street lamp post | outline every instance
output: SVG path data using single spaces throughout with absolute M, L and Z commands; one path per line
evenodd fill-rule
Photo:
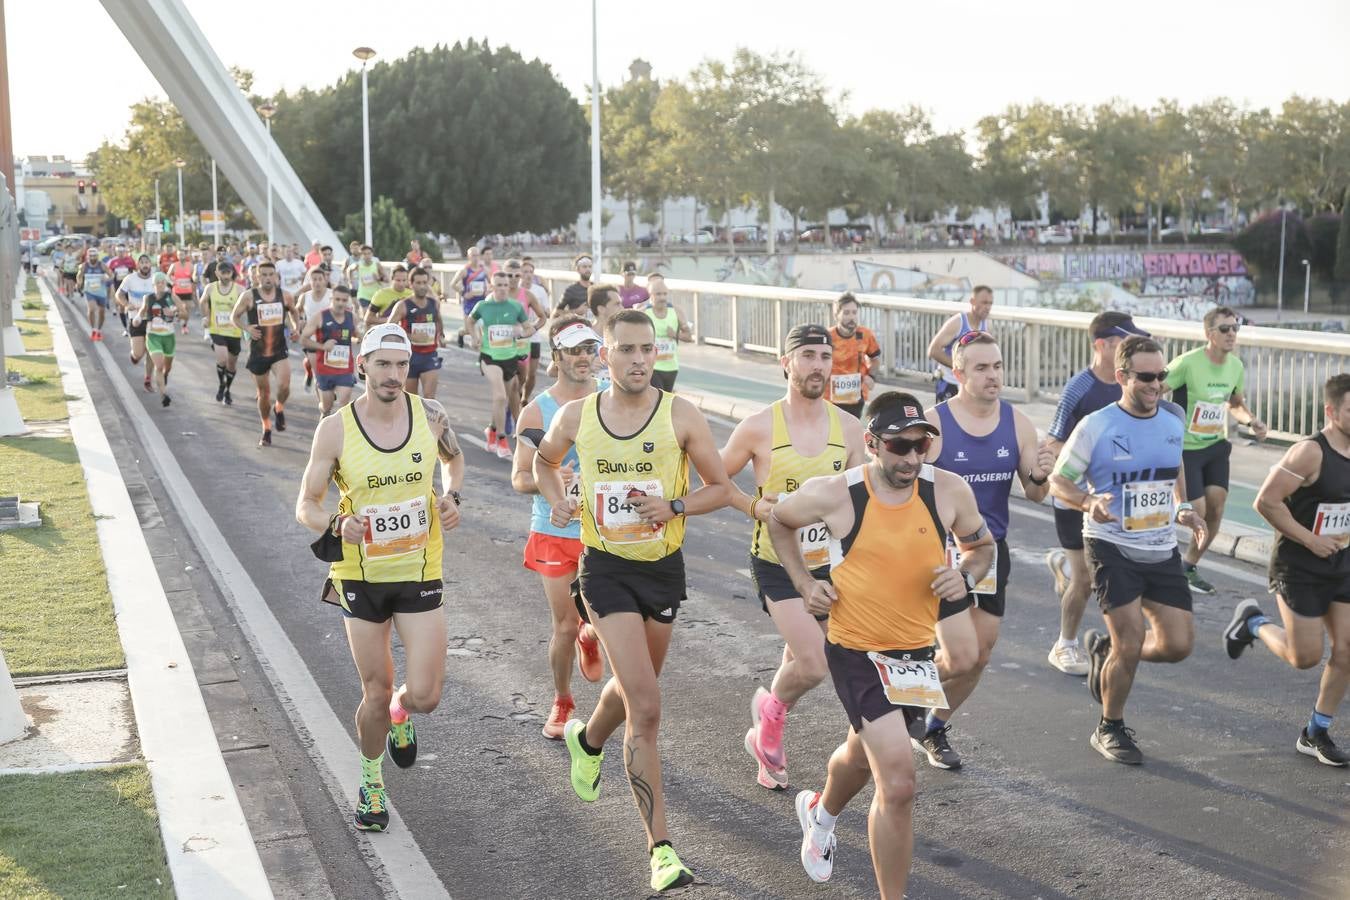
M 217 168 L 216 162 L 213 157 L 211 164 L 212 190 L 213 225 L 213 246 L 217 247 L 221 246 L 221 231 L 222 225 L 218 199 Z
M 596 273 L 603 271 L 601 267 L 603 243 L 602 189 L 601 183 L 600 134 L 600 98 L 598 78 L 598 23 L 597 0 L 592 0 L 592 98 L 591 133 L 591 197 L 592 203 L 591 220 L 593 265 Z
M 174 160 L 174 164 L 177 169 L 178 201 L 179 209 L 179 226 L 178 228 L 180 245 L 185 244 L 185 220 L 183 190 L 183 169 L 186 164 L 185 160 L 180 157 Z
M 267 198 L 266 207 L 267 226 L 266 230 L 269 249 L 273 244 L 273 209 L 272 186 L 272 156 L 271 121 L 276 111 L 276 107 L 270 102 L 266 102 L 258 108 L 258 112 L 265 119 L 267 130 L 266 167 Z
M 1303 258 L 1302 263 L 1305 269 L 1305 283 L 1304 312 L 1306 316 L 1309 313 L 1310 309 L 1310 261 Z
M 1285 244 L 1287 211 L 1285 207 L 1285 202 L 1282 197 L 1280 201 L 1281 219 L 1279 264 L 1277 282 L 1277 321 L 1282 318 L 1285 259 Z
M 373 244 L 371 200 L 371 174 L 368 111 L 368 89 L 367 62 L 376 55 L 376 51 L 371 48 L 363 46 L 353 50 L 353 55 L 361 61 L 362 109 L 363 164 L 364 176 L 364 242 L 368 245 Z

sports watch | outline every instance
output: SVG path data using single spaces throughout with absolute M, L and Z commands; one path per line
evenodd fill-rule
M 670 507 L 673 514 L 677 516 L 681 516 L 685 514 L 685 505 L 682 499 L 678 498 L 670 500 Z

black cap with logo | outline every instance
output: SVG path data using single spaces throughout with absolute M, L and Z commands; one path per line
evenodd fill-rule
M 816 345 L 831 345 L 831 337 L 829 331 L 823 326 L 816 324 L 802 324 L 794 326 L 788 333 L 784 345 L 784 353 L 789 352 L 803 346 Z

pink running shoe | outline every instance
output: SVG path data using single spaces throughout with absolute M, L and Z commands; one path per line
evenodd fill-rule
M 785 753 L 782 746 L 783 732 L 788 708 L 768 691 L 761 687 L 756 690 L 751 706 L 752 726 L 746 736 L 746 750 L 760 763 L 761 771 L 759 779 L 761 784 L 773 790 L 787 785 Z M 766 783 L 766 774 L 768 779 L 772 784 Z

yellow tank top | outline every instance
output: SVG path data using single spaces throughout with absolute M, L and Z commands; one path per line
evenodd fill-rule
M 801 456 L 792 445 L 783 409 L 783 400 L 772 403 L 772 446 L 769 472 L 765 483 L 758 488 L 757 497 L 776 493 L 780 498 L 796 490 L 810 477 L 834 475 L 845 470 L 847 450 L 838 411 L 832 404 L 825 404 L 829 417 L 829 431 L 827 445 L 820 454 L 810 457 Z M 829 564 L 829 534 L 822 522 L 799 530 L 798 535 L 808 568 L 813 569 Z M 752 531 L 751 554 L 761 560 L 775 564 L 779 562 L 770 539 L 767 526 L 756 519 Z
M 638 562 L 659 560 L 681 548 L 686 524 L 682 515 L 656 527 L 642 522 L 625 499 L 642 494 L 673 499 L 687 495 L 689 485 L 687 456 L 678 444 L 672 420 L 673 395 L 663 391 L 651 417 L 637 433 L 626 437 L 614 436 L 601 421 L 599 403 L 601 394 L 592 394 L 585 399 L 575 444 L 582 481 L 581 534 L 583 545 Z
M 886 505 L 874 495 L 867 473 L 870 463 L 847 470 L 846 474 L 855 520 L 851 532 L 831 544 L 831 580 L 838 595 L 829 612 L 828 639 L 841 647 L 863 651 L 914 650 L 933 645 L 940 600 L 930 588 L 936 567 L 946 565 L 946 533 L 937 513 L 932 466 L 922 466 L 909 499 L 897 505 Z
M 386 450 L 375 446 L 367 437 L 355 412 L 355 403 L 340 408 L 344 444 L 332 478 L 340 490 L 339 514 L 364 516 L 367 521 L 367 531 L 362 544 L 343 543 L 344 559 L 331 565 L 330 578 L 383 583 L 428 581 L 442 578 L 442 534 L 436 510 L 433 480 L 437 458 L 437 443 L 427 423 L 422 400 L 414 395 L 404 394 L 412 424 L 406 440 L 396 448 Z
M 221 294 L 218 282 L 212 282 L 206 289 L 208 304 L 208 330 L 210 334 L 237 338 L 242 336 L 242 330 L 232 324 L 232 313 L 241 293 L 237 285 L 232 285 L 229 294 Z

